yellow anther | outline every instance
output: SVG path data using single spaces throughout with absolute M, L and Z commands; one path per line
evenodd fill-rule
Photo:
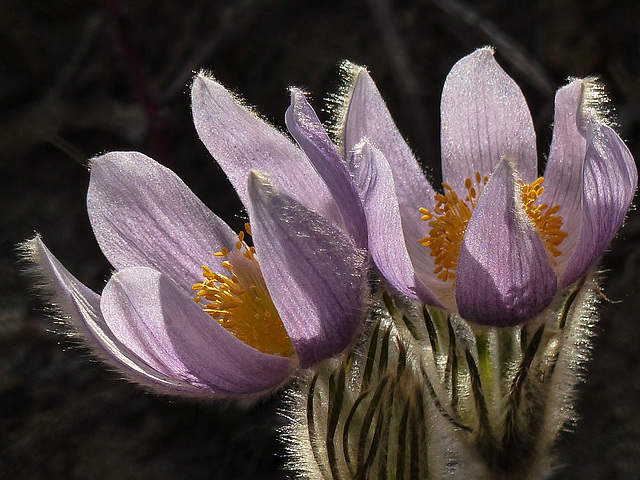
M 526 212 L 536 228 L 539 235 L 547 249 L 552 255 L 552 263 L 556 263 L 554 258 L 563 253 L 557 248 L 568 235 L 565 231 L 561 230 L 563 224 L 562 217 L 557 214 L 560 208 L 559 204 L 549 208 L 547 204 L 536 205 L 537 198 L 543 193 L 544 189 L 542 185 L 544 178 L 540 177 L 530 185 L 521 183 L 522 197 Z
M 466 230 L 476 204 L 478 196 L 488 181 L 488 177 L 476 172 L 474 177 L 475 185 L 471 178 L 465 179 L 464 184 L 467 194 L 463 201 L 449 185 L 443 182 L 444 193 L 438 193 L 434 195 L 435 205 L 432 212 L 425 208 L 419 208 L 423 221 L 427 221 L 430 228 L 429 234 L 418 240 L 423 246 L 430 248 L 435 265 L 434 274 L 445 283 L 449 279 L 455 280 L 458 259 Z M 544 191 L 543 182 L 545 178 L 541 177 L 529 184 L 520 181 L 521 191 L 521 198 L 524 209 L 534 225 L 538 234 L 552 257 L 551 261 L 555 264 L 554 258 L 560 255 L 561 251 L 557 248 L 568 235 L 562 229 L 563 223 L 561 215 L 557 215 L 560 208 L 558 204 L 549 208 L 547 204 L 536 205 L 538 198 Z
M 197 291 L 195 301 L 199 303 L 203 299 L 210 303 L 202 305 L 203 310 L 231 333 L 243 342 L 264 353 L 289 357 L 295 357 L 295 350 L 268 291 L 257 260 L 255 256 L 255 249 L 246 245 L 244 232 L 239 232 L 234 253 L 223 247 L 214 256 L 227 258 L 221 265 L 229 272 L 229 276 L 213 272 L 208 266 L 202 266 L 204 281 L 193 285 L 192 289 Z M 248 223 L 244 227 L 250 236 L 250 227 Z

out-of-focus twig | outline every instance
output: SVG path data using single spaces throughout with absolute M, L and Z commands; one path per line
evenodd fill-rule
M 63 99 L 65 89 L 71 86 L 75 78 L 89 56 L 93 45 L 103 25 L 102 18 L 96 15 L 87 19 L 82 30 L 82 34 L 74 45 L 66 62 L 61 62 L 60 67 L 53 76 L 49 87 L 43 96 L 24 106 L 12 115 L 5 115 L 0 121 L 0 143 L 3 147 L 3 154 L 9 157 L 25 155 L 40 143 L 47 142 L 59 148 L 70 156 L 74 161 L 84 166 L 87 160 L 87 155 L 61 136 L 61 132 L 70 123 L 81 124 L 79 112 L 69 112 L 73 108 Z
M 184 7 L 185 14 L 180 19 L 180 24 L 178 28 L 179 36 L 174 39 L 166 55 L 166 60 L 161 71 L 157 73 L 154 80 L 158 91 L 164 101 L 168 100 L 174 93 L 167 95 L 167 86 L 173 83 L 176 73 L 181 71 L 182 66 L 185 59 L 193 55 L 194 50 L 199 50 L 199 43 L 197 37 L 199 33 L 197 29 L 199 24 L 203 18 L 206 18 L 207 10 L 211 6 L 209 0 L 200 0 L 193 2 L 188 7 Z
M 520 43 L 503 32 L 492 22 L 483 16 L 473 7 L 461 0 L 428 0 L 448 15 L 457 19 L 483 33 L 491 44 L 497 48 L 500 54 L 511 67 L 521 73 L 528 82 L 542 94 L 551 95 L 554 91 L 554 83 L 549 75 L 539 63 L 532 59 L 531 55 L 527 55 L 526 50 Z
M 133 40 L 130 26 L 126 18 L 122 4 L 119 0 L 105 0 L 107 9 L 114 23 L 116 35 L 125 64 L 128 68 L 134 88 L 148 116 L 151 138 L 157 160 L 171 167 L 172 160 L 169 151 L 164 130 L 164 124 L 160 109 L 160 105 L 157 93 L 153 88 L 145 67 L 141 61 Z
M 422 106 L 422 100 L 418 77 L 415 73 L 404 41 L 393 18 L 393 13 L 388 0 L 367 0 L 376 26 L 380 33 L 387 56 L 391 63 L 394 78 L 399 88 L 405 111 L 409 114 L 413 128 L 414 144 L 429 145 L 432 140 L 432 130 L 428 124 L 428 118 Z
M 258 6 L 262 0 L 240 0 L 231 3 L 221 12 L 217 28 L 212 29 L 210 35 L 197 42 L 197 46 L 186 60 L 176 68 L 173 75 L 162 75 L 170 81 L 164 88 L 160 88 L 163 98 L 167 99 L 184 90 L 194 72 L 206 66 L 204 62 L 222 43 L 242 33 L 245 27 L 251 23 L 261 10 Z

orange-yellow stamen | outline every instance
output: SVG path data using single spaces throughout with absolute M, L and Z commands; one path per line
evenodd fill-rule
M 450 279 L 455 280 L 458 259 L 464 236 L 480 193 L 488 181 L 488 176 L 482 177 L 480 173 L 475 173 L 475 183 L 470 177 L 465 180 L 466 197 L 462 200 L 449 184 L 443 183 L 444 193 L 435 195 L 436 204 L 432 212 L 423 207 L 418 210 L 422 213 L 422 220 L 427 221 L 431 228 L 428 235 L 419 240 L 424 247 L 429 247 L 436 267 L 434 271 L 438 278 L 445 282 Z M 562 217 L 557 214 L 560 207 L 557 205 L 550 208 L 547 204 L 536 205 L 539 196 L 544 190 L 542 186 L 544 180 L 541 176 L 531 184 L 520 183 L 523 208 L 534 225 L 537 232 L 551 256 L 551 261 L 555 264 L 554 258 L 562 254 L 558 247 L 568 234 L 561 229 L 563 224 Z
M 548 204 L 536 205 L 537 198 L 543 193 L 544 189 L 542 185 L 544 178 L 540 177 L 531 184 L 526 184 L 521 181 L 522 200 L 525 212 L 526 212 L 536 228 L 536 230 L 550 254 L 551 253 L 553 264 L 557 263 L 553 259 L 563 253 L 557 248 L 568 235 L 565 231 L 561 230 L 563 223 L 562 217 L 556 213 L 560 210 L 559 204 L 549 208 Z
M 213 272 L 209 267 L 203 266 L 204 281 L 193 285 L 192 289 L 197 291 L 196 303 L 206 299 L 209 303 L 203 305 L 203 310 L 230 332 L 245 343 L 264 353 L 289 357 L 295 356 L 295 350 L 268 291 L 253 247 L 248 246 L 245 241 L 245 233 L 241 231 L 238 235 L 238 239 L 232 252 L 223 247 L 214 256 L 226 258 L 221 265 L 228 271 L 227 275 Z M 251 235 L 251 226 L 247 223 L 245 227 L 247 234 Z

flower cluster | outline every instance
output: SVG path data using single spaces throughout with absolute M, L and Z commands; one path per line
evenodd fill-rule
M 96 353 L 133 380 L 161 392 L 194 396 L 222 396 L 268 392 L 285 382 L 297 368 L 308 368 L 347 349 L 356 339 L 368 306 L 365 220 L 360 201 L 343 161 L 301 93 L 294 89 L 287 122 L 300 147 L 241 105 L 226 89 L 210 77 L 202 73 L 195 78 L 192 91 L 193 116 L 200 137 L 233 184 L 247 210 L 254 246 L 247 246 L 244 233 L 236 234 L 203 204 L 173 172 L 138 152 L 114 152 L 92 159 L 87 205 L 90 220 L 99 245 L 115 270 L 100 296 L 86 287 L 61 265 L 37 236 L 28 245 L 63 312 Z
M 325 478 L 437 478 L 450 470 L 461 478 L 510 478 L 519 469 L 530 473 L 519 478 L 542 476 L 550 465 L 546 452 L 568 416 L 572 391 L 593 316 L 596 265 L 623 222 L 637 188 L 637 169 L 629 150 L 600 111 L 601 93 L 594 79 L 574 79 L 556 93 L 553 137 L 543 176 L 539 176 L 534 126 L 522 91 L 497 63 L 491 48 L 482 48 L 455 63 L 445 82 L 441 106 L 442 190 L 430 184 L 397 127 L 366 68 L 346 63 L 348 82 L 332 141 L 302 92 L 293 87 L 285 121 L 293 141 L 259 118 L 209 75 L 200 73 L 192 85 L 193 118 L 198 135 L 231 182 L 246 209 L 249 223 L 237 234 L 201 202 L 173 172 L 139 152 L 114 152 L 92 159 L 87 208 L 96 239 L 115 271 L 100 295 L 83 285 L 55 258 L 38 236 L 27 243 L 31 256 L 69 322 L 96 353 L 131 379 L 159 392 L 191 396 L 234 397 L 270 393 L 296 375 L 288 431 L 294 469 Z
M 349 166 L 363 198 L 369 229 L 369 252 L 383 276 L 404 295 L 460 314 L 466 320 L 485 325 L 518 325 L 535 316 L 552 302 L 557 293 L 583 276 L 599 259 L 622 224 L 637 187 L 636 165 L 625 144 L 594 107 L 599 92 L 592 80 L 574 80 L 557 92 L 552 143 L 543 177 L 538 177 L 538 159 L 533 121 L 521 90 L 496 62 L 491 49 L 483 48 L 457 62 L 445 81 L 441 104 L 441 144 L 444 193 L 437 193 L 425 177 L 395 125 L 367 70 L 353 66 L 353 86 L 344 116 L 343 139 Z

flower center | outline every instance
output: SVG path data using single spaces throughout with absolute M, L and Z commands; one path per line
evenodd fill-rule
M 455 280 L 458 259 L 466 230 L 480 193 L 488 181 L 488 176 L 482 177 L 480 173 L 476 172 L 474 181 L 470 178 L 465 179 L 465 186 L 467 193 L 464 199 L 460 198 L 450 185 L 443 183 L 444 193 L 435 195 L 436 204 L 432 212 L 425 208 L 418 209 L 423 214 L 422 220 L 427 221 L 430 228 L 429 234 L 418 241 L 425 247 L 429 247 L 436 267 L 434 271 L 438 278 L 445 282 L 449 279 Z M 545 204 L 537 205 L 537 200 L 544 190 L 542 184 L 545 178 L 541 177 L 530 184 L 526 184 L 520 180 L 521 196 L 523 207 L 533 224 L 537 232 L 551 256 L 552 264 L 556 264 L 555 258 L 562 253 L 558 248 L 568 234 L 561 229 L 563 224 L 562 217 L 558 215 L 559 205 L 551 207 Z
M 238 235 L 238 239 L 232 252 L 223 247 L 214 256 L 227 258 L 221 265 L 229 272 L 225 275 L 214 272 L 206 266 L 202 266 L 204 281 L 193 285 L 192 289 L 198 291 L 195 300 L 199 304 L 203 299 L 210 302 L 202 305 L 204 311 L 235 336 L 250 346 L 264 353 L 288 357 L 295 357 L 295 350 L 268 291 L 253 247 L 249 247 L 245 242 L 245 234 L 242 230 Z M 245 226 L 247 234 L 252 235 L 248 222 Z

